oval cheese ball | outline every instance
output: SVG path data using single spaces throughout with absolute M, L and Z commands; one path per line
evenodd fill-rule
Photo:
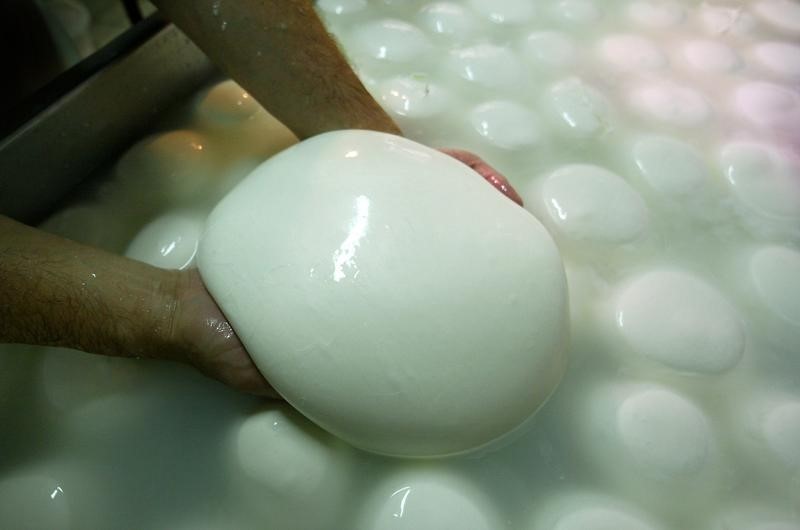
M 559 253 L 549 234 L 532 215 L 503 196 L 467 166 L 442 153 L 403 138 L 381 133 L 351 130 L 328 133 L 307 140 L 267 160 L 225 197 L 210 215 L 197 258 L 202 277 L 262 373 L 286 400 L 317 424 L 359 448 L 382 454 L 423 457 L 461 453 L 483 446 L 519 426 L 541 406 L 562 378 L 568 334 L 568 307 L 565 275 Z

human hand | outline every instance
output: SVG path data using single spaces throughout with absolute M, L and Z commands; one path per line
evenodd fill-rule
M 58 346 L 111 356 L 167 359 L 191 364 L 206 374 L 236 389 L 261 396 L 278 397 L 257 369 L 229 324 L 205 288 L 197 270 L 177 271 L 161 269 L 29 227 L 0 215 L 0 301 L 0 342 Z
M 523 200 L 504 176 L 478 156 L 468 151 L 448 148 L 441 148 L 440 151 L 460 161 L 468 166 L 475 171 L 507 197 L 519 205 L 523 207 Z
M 193 366 L 206 375 L 238 390 L 255 395 L 279 399 L 280 397 L 261 374 L 248 354 L 229 323 L 206 289 L 197 270 L 189 269 L 178 273 L 170 340 L 176 353 L 175 359 Z

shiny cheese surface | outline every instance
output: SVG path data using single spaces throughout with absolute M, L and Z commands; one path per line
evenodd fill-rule
M 210 214 L 200 247 L 199 268 L 205 282 L 264 375 L 287 400 L 316 423 L 362 449 L 398 456 L 440 456 L 476 449 L 513 430 L 534 413 L 556 387 L 565 369 L 568 334 L 566 281 L 558 249 L 537 218 L 503 196 L 466 165 L 442 153 L 400 137 L 367 131 L 341 131 L 311 138 L 271 158 L 243 180 Z

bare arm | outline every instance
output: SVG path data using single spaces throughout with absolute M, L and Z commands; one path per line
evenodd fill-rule
M 19 343 L 71 347 L 88 352 L 116 356 L 168 359 L 191 364 L 207 374 L 241 390 L 262 395 L 274 395 L 272 390 L 257 370 L 223 316 L 206 291 L 196 271 L 170 271 L 157 268 L 37 230 L 0 215 L 0 343 Z
M 401 134 L 399 128 L 366 91 L 316 14 L 310 0 L 154 0 L 154 4 L 198 45 L 228 75 L 239 83 L 258 101 L 297 135 L 301 140 L 326 131 L 354 128 Z
M 170 319 L 177 279 L 175 274 L 36 230 L 0 216 L 0 307 L 0 341 L 61 346 L 120 356 L 150 356 L 164 347 L 171 325 Z

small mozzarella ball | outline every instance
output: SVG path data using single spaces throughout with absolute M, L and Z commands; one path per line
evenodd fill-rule
M 709 172 L 701 155 L 694 147 L 675 139 L 665 137 L 651 136 L 637 141 L 633 147 L 632 154 L 637 167 L 647 182 L 656 190 L 668 196 L 683 196 L 691 193 L 709 181 L 710 177 Z
M 453 51 L 447 59 L 446 68 L 452 73 L 465 80 L 485 88 L 506 88 L 516 86 L 520 83 L 523 69 L 518 59 L 509 49 L 489 44 L 481 44 L 474 46 Z
M 205 201 L 210 190 L 215 189 L 220 168 L 220 156 L 213 143 L 205 135 L 189 130 L 175 130 L 150 137 L 138 143 L 123 156 L 116 166 L 117 192 L 122 196 L 118 198 L 139 213 L 157 211 L 169 206 L 192 207 Z
M 43 222 L 39 227 L 43 230 L 78 242 L 116 252 L 123 250 L 126 240 L 130 237 L 129 233 L 137 228 L 132 223 L 109 205 L 101 203 L 88 202 L 70 206 L 55 213 Z
M 736 110 L 748 121 L 758 126 L 779 131 L 800 131 L 800 93 L 784 86 L 764 81 L 749 81 L 736 90 L 734 101 Z
M 39 380 L 40 390 L 52 406 L 61 411 L 68 411 L 77 409 L 96 399 L 100 399 L 106 396 L 133 390 L 140 384 L 145 374 L 136 360 L 123 358 L 96 355 L 72 350 L 56 348 L 48 348 L 44 353 L 39 366 Z
M 227 153 L 226 162 L 230 163 L 230 159 L 245 161 L 253 160 L 260 162 L 267 158 L 296 143 L 298 139 L 284 124 L 264 109 L 260 109 L 241 124 L 236 132 L 230 131 L 225 131 L 213 138 L 218 142 L 223 143 Z
M 396 11 L 402 13 L 409 3 L 408 0 L 370 0 L 370 3 L 389 10 Z
M 526 204 L 543 209 L 556 232 L 572 240 L 611 244 L 616 244 L 634 241 L 642 235 L 648 224 L 648 212 L 643 200 L 621 177 L 600 167 L 588 165 L 570 165 L 561 167 L 543 179 L 526 198 Z
M 730 485 L 724 449 L 718 442 L 718 434 L 713 427 L 715 419 L 696 403 L 674 387 L 643 381 L 602 381 L 602 376 L 586 380 L 576 392 L 577 400 L 571 403 L 568 418 L 575 432 L 571 434 L 582 462 L 594 476 L 602 476 L 604 485 L 652 513 L 670 514 L 677 503 L 687 512 L 698 513 L 719 499 Z M 621 366 L 617 371 L 626 372 Z
M 413 75 L 409 76 L 396 76 L 382 83 L 378 88 L 379 98 L 385 108 L 396 115 L 412 119 L 428 118 L 443 112 L 449 107 L 452 97 L 447 89 L 421 75 Z
M 503 149 L 511 150 L 524 148 L 528 148 L 538 143 L 542 134 L 539 131 L 538 120 L 533 113 L 523 106 L 513 102 L 498 100 L 481 104 L 470 112 L 469 120 L 474 129 L 483 137 L 492 144 Z
M 316 7 L 327 14 L 338 15 L 345 15 L 361 11 L 362 10 L 367 7 L 367 0 L 317 0 Z
M 755 45 L 752 49 L 752 55 L 758 63 L 768 70 L 786 78 L 792 80 L 800 79 L 800 45 L 787 42 L 776 42 L 763 42 Z
M 535 13 L 534 3 L 528 0 L 469 0 L 470 7 L 476 12 L 482 15 L 492 22 L 498 24 L 521 25 L 529 22 L 533 17 Z
M 700 20 L 707 33 L 715 37 L 719 37 L 728 35 L 743 36 L 750 35 L 757 24 L 754 17 L 740 6 L 736 6 L 716 5 L 709 2 L 704 2 L 699 8 Z
M 777 150 L 764 144 L 749 142 L 733 142 L 723 147 L 720 157 L 720 162 L 729 186 L 739 201 L 751 209 L 768 217 L 794 219 L 800 217 L 800 169 Z
M 735 51 L 723 43 L 713 40 L 693 40 L 685 44 L 683 51 L 685 57 L 689 65 L 697 71 L 709 74 L 717 74 L 731 71 L 740 66 L 741 62 Z
M 159 518 L 163 528 L 168 528 L 171 530 L 232 530 L 245 527 L 245 524 L 237 520 L 242 515 L 232 515 L 228 512 L 223 516 L 219 516 L 209 517 L 209 514 L 204 513 L 199 515 L 194 515 L 187 517 L 182 517 L 175 520 L 171 519 L 165 524 L 163 518 Z
M 630 98 L 633 108 L 648 118 L 652 118 L 670 125 L 688 128 L 700 126 L 708 122 L 712 114 L 711 106 L 703 95 L 695 90 L 668 82 L 654 82 L 639 86 L 632 91 Z
M 551 8 L 556 17 L 567 22 L 572 23 L 586 24 L 595 21 L 600 18 L 601 12 L 595 4 L 590 0 L 558 0 Z
M 4 528 L 15 529 L 67 529 L 72 528 L 72 517 L 68 497 L 68 489 L 58 480 L 46 474 L 27 474 L 23 473 L 4 477 L 0 482 L 0 521 Z
M 570 136 L 581 138 L 593 137 L 602 134 L 611 128 L 611 113 L 609 103 L 602 94 L 579 78 L 570 78 L 554 84 L 546 93 L 544 105 L 546 110 L 561 129 Z
M 171 213 L 162 216 L 149 223 L 140 231 L 127 248 L 125 255 L 133 259 L 158 267 L 166 269 L 186 269 L 193 265 L 204 223 L 202 216 L 190 213 Z
M 736 499 L 736 500 L 728 506 L 723 506 L 715 516 L 703 527 L 709 530 L 800 530 L 800 522 L 795 514 L 785 512 L 770 506 L 754 504 L 752 498 Z
M 343 508 L 350 491 L 351 479 L 349 465 L 350 451 L 286 405 L 271 404 L 262 410 L 246 417 L 233 428 L 229 445 L 229 471 L 235 496 L 242 506 L 242 512 L 263 520 L 268 516 L 271 526 L 288 529 L 323 528 L 345 516 Z
M 35 383 L 37 369 L 41 361 L 44 348 L 21 344 L 0 344 L 0 396 L 0 416 L 4 423 L 5 432 L 15 433 L 4 439 L 5 445 L 3 453 L 8 460 L 17 448 L 27 449 L 28 444 L 24 432 L 45 432 L 53 420 L 46 407 L 42 407 L 41 389 Z
M 607 37 L 600 42 L 600 53 L 602 58 L 615 68 L 625 71 L 646 70 L 655 70 L 663 68 L 668 64 L 667 58 L 661 50 L 651 41 L 641 36 L 630 34 L 614 34 Z
M 358 518 L 357 528 L 365 530 L 416 530 L 426 528 L 470 530 L 494 530 L 503 526 L 490 501 L 469 481 L 457 475 L 431 468 L 415 469 L 411 468 L 389 476 L 378 486 L 372 488 L 373 492 L 367 500 L 363 511 Z
M 633 478 L 646 487 L 641 493 L 647 496 L 653 495 L 658 485 L 672 489 L 680 484 L 701 488 L 705 482 L 701 478 L 712 464 L 717 446 L 706 414 L 692 402 L 674 390 L 662 385 L 642 383 L 638 384 L 607 384 L 598 386 L 586 394 L 582 410 L 575 421 L 582 422 L 582 436 L 586 437 L 584 444 L 594 463 L 602 468 L 613 469 L 621 458 L 629 465 L 611 472 L 615 479 L 634 488 Z
M 668 0 L 637 0 L 629 5 L 628 10 L 628 16 L 636 23 L 644 28 L 653 29 L 659 29 L 672 27 L 678 25 L 684 20 L 686 15 L 685 8 L 680 3 Z
M 241 87 L 232 80 L 226 80 L 216 84 L 202 94 L 195 106 L 195 117 L 202 130 L 206 132 L 216 147 L 214 151 L 224 160 L 225 165 L 232 163 L 236 166 L 241 160 L 254 159 L 260 161 L 298 141 L 289 129 L 267 111 Z
M 782 463 L 794 469 L 800 469 L 800 420 L 800 399 L 777 404 L 767 415 L 764 419 L 763 428 L 763 436 L 770 450 Z
M 623 287 L 618 295 L 615 307 L 615 317 L 620 333 L 634 352 L 659 362 L 676 370 L 702 374 L 717 374 L 731 369 L 742 357 L 745 346 L 745 333 L 739 316 L 728 302 L 710 285 L 696 277 L 677 271 L 655 271 L 637 277 Z
M 753 253 L 749 261 L 749 268 L 751 279 L 755 286 L 758 295 L 763 304 L 767 306 L 771 312 L 791 325 L 800 327 L 800 254 L 799 250 L 778 246 L 769 246 L 759 249 Z
M 118 520 L 113 513 L 118 500 L 107 481 L 112 479 L 109 466 L 93 458 L 75 457 L 79 451 L 72 449 L 69 453 L 57 456 L 49 452 L 43 456 L 28 452 L 23 458 L 17 458 L 13 466 L 4 468 L 0 483 L 0 528 L 11 530 L 63 530 L 113 527 Z M 61 438 L 52 448 L 58 453 L 62 453 L 63 446 Z M 54 432 L 51 424 L 39 435 L 48 437 Z M 31 448 L 40 445 L 38 441 L 31 444 Z
M 560 68 L 570 66 L 575 62 L 578 52 L 575 44 L 568 34 L 554 31 L 537 31 L 527 35 L 522 44 L 522 53 L 527 60 L 537 66 L 548 68 Z
M 353 47 L 348 49 L 355 55 L 363 54 L 374 59 L 396 63 L 406 63 L 412 61 L 428 51 L 429 44 L 424 34 L 415 26 L 403 21 L 395 19 L 383 19 L 367 23 L 357 28 L 354 34 Z
M 756 14 L 776 28 L 787 32 L 793 35 L 800 35 L 800 4 L 792 0 L 762 0 L 754 4 L 752 10 Z
M 705 464 L 711 443 L 711 433 L 705 417 L 694 405 L 669 391 L 653 389 L 632 395 L 623 401 L 617 411 L 617 431 L 621 442 L 630 452 L 637 464 L 647 473 L 666 477 L 692 475 L 698 472 Z
M 768 387 L 756 388 L 756 392 L 750 391 L 733 401 L 730 407 L 734 422 L 732 426 L 731 434 L 749 465 L 757 470 L 758 474 L 768 477 L 771 482 L 782 484 L 789 484 L 800 470 L 800 453 L 797 449 L 800 445 L 800 396 L 793 387 L 787 392 L 776 389 L 771 382 L 767 382 Z
M 81 395 L 77 392 L 62 392 L 63 401 L 60 402 L 60 407 L 71 407 L 62 409 L 66 413 L 63 417 L 63 432 L 65 445 L 73 450 L 97 450 L 99 446 L 106 449 L 105 441 L 111 437 L 119 436 L 145 429 L 147 425 L 152 425 L 153 416 L 163 409 L 163 404 L 157 402 L 159 398 L 130 389 L 126 391 L 116 392 L 107 386 L 98 384 L 95 391 Z M 154 374 L 147 373 L 139 382 L 146 380 Z
M 311 497 L 317 498 L 324 493 L 335 493 L 345 478 L 338 476 L 345 471 L 343 466 L 341 446 L 334 445 L 329 436 L 285 405 L 274 405 L 243 420 L 236 429 L 232 448 L 235 452 L 235 461 L 241 471 L 260 486 L 276 494 L 287 497 L 296 503 Z
M 196 107 L 196 113 L 200 119 L 218 125 L 229 125 L 238 123 L 248 119 L 262 107 L 242 88 L 232 80 L 225 80 L 211 87 L 199 100 Z
M 452 39 L 465 40 L 478 30 L 479 23 L 471 12 L 459 4 L 452 2 L 435 2 L 425 5 L 419 12 L 420 25 L 434 35 L 445 36 Z
M 532 524 L 527 529 L 532 530 L 583 530 L 587 529 L 610 530 L 656 530 L 663 528 L 640 510 L 617 499 L 597 494 L 575 492 L 570 494 L 563 494 L 557 497 L 536 503 Z

